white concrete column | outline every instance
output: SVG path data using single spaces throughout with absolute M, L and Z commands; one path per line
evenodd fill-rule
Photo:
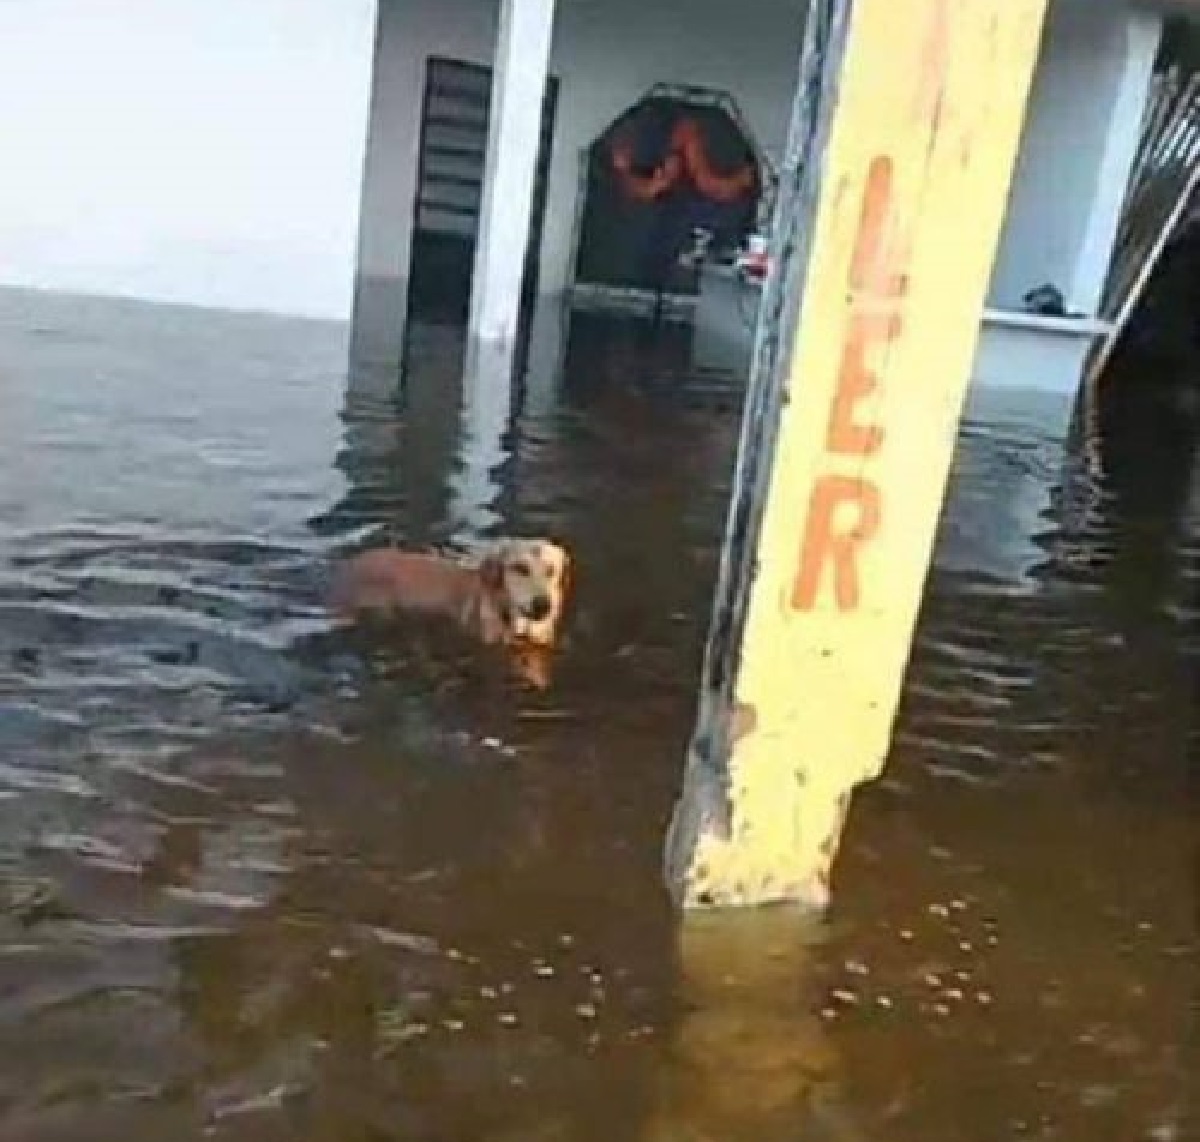
M 409 278 L 425 73 L 420 11 L 402 0 L 379 0 L 367 144 L 363 170 L 355 290 L 353 350 L 356 361 L 393 367 L 401 360 Z
M 1068 296 L 1069 304 L 1077 311 L 1090 315 L 1098 312 L 1118 231 L 1122 209 L 1140 137 L 1143 117 L 1150 92 L 1150 84 L 1163 26 L 1162 17 L 1151 11 L 1120 12 L 1115 18 L 1121 21 L 1111 38 L 1113 91 L 1106 135 L 1095 169 L 1094 195 L 1087 212 L 1087 223 Z
M 500 0 L 500 15 L 493 72 L 489 134 L 479 229 L 475 254 L 468 338 L 511 347 L 515 339 L 525 259 L 528 245 L 543 104 L 553 26 L 555 0 Z

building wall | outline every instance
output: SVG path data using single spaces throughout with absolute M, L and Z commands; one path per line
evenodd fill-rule
M 375 13 L 372 0 L 39 0 L 0 5 L 0 283 L 346 319 L 351 305 Z
M 1161 26 L 1158 15 L 1129 8 L 1120 0 L 1052 0 L 990 292 L 990 303 L 997 308 L 1019 309 L 1023 294 L 1047 282 L 1057 285 L 1072 310 L 1094 316 L 1107 270 L 1125 186 L 1127 182 Z
M 559 0 L 550 66 L 561 82 L 542 247 L 540 289 L 557 293 L 568 282 L 579 187 L 581 150 L 655 82 L 683 82 L 726 89 L 736 98 L 763 148 L 775 159 L 785 142 L 802 32 L 804 0 L 655 0 Z M 434 53 L 491 66 L 499 0 L 380 0 L 380 25 L 362 217 L 360 269 L 367 280 L 398 282 L 408 274 L 425 58 Z M 393 294 L 385 303 L 388 315 L 402 312 L 402 294 Z
M 359 246 L 359 272 L 367 278 L 396 279 L 408 276 L 417 169 L 425 61 L 432 54 L 490 66 L 494 46 L 498 8 L 496 0 L 379 0 L 374 76 L 362 198 Z
M 0 251 L 0 282 L 337 317 L 348 315 L 355 246 L 363 275 L 398 281 L 407 275 L 424 58 L 438 53 L 487 65 L 491 60 L 499 0 L 379 0 L 369 152 L 362 166 L 375 15 L 375 0 L 41 0 L 36 4 L 0 4 Z M 1159 29 L 1159 18 L 1114 0 L 1054 0 L 992 288 L 993 305 L 1015 307 L 1025 291 L 1048 280 L 1060 285 L 1075 308 L 1094 313 Z M 542 248 L 542 288 L 557 291 L 569 278 L 582 148 L 656 80 L 724 87 L 736 97 L 767 153 L 778 157 L 786 134 L 806 0 L 559 0 L 552 57 L 561 92 Z

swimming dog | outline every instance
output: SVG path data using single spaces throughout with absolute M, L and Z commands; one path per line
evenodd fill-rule
M 545 539 L 506 538 L 496 541 L 477 563 L 459 562 L 445 556 L 383 548 L 364 551 L 343 563 L 335 576 L 332 598 L 334 611 L 345 622 L 368 615 L 391 616 L 416 613 L 446 617 L 484 644 L 510 644 L 549 648 L 557 642 L 570 584 L 571 559 L 564 547 Z

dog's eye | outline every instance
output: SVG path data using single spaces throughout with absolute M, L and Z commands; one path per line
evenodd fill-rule
M 523 561 L 513 563 L 512 568 L 513 572 L 519 576 L 526 577 L 530 575 L 530 568 L 529 564 Z

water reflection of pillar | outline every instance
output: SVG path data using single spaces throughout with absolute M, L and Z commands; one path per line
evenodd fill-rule
M 490 531 L 516 528 L 519 514 L 516 473 L 520 458 L 520 434 L 524 421 L 544 419 L 557 402 L 563 372 L 567 323 L 561 296 L 541 295 L 521 313 L 513 345 L 482 341 L 469 342 L 462 364 L 462 394 L 457 469 L 450 477 L 448 523 L 452 540 L 468 546 Z
M 544 418 L 555 407 L 563 377 L 569 316 L 564 298 L 560 295 L 541 295 L 535 300 L 529 315 L 527 336 L 518 345 L 519 402 L 522 418 Z
M 344 437 L 335 465 L 346 477 L 347 489 L 332 509 L 313 523 L 319 530 L 338 533 L 378 527 L 393 541 L 419 546 L 449 543 L 466 548 L 513 517 L 512 482 L 516 451 L 514 418 L 518 385 L 526 403 L 543 412 L 554 401 L 561 364 L 563 330 L 561 306 L 543 298 L 522 321 L 515 344 L 476 342 L 466 348 L 460 327 L 410 322 L 405 332 L 400 371 L 378 358 L 353 357 L 343 412 Z
M 445 542 L 452 531 L 452 475 L 457 451 L 460 446 L 464 356 L 461 328 L 444 326 L 427 326 L 411 323 L 406 335 L 402 387 L 403 430 L 399 453 L 395 458 L 409 540 L 417 544 Z
M 802 1137 L 848 1142 L 862 1136 L 846 1122 L 836 1103 L 836 1060 L 806 982 L 815 950 L 815 925 L 792 907 L 698 914 L 687 917 L 680 934 L 684 1013 L 676 1031 L 646 1134 L 647 1142 L 775 1142 Z
M 463 370 L 462 395 L 457 465 L 449 479 L 449 521 L 452 539 L 460 543 L 468 543 L 495 530 L 504 515 L 500 501 L 503 489 L 502 470 L 512 459 L 512 452 L 507 436 L 511 426 L 515 364 L 513 346 L 473 340 L 467 347 Z
M 381 361 L 352 360 L 342 415 L 343 437 L 335 463 L 347 483 L 339 500 L 312 524 L 317 530 L 337 534 L 382 529 L 384 538 L 418 546 L 444 539 L 449 479 L 459 433 L 462 346 L 458 329 L 413 324 L 406 331 L 401 369 Z

